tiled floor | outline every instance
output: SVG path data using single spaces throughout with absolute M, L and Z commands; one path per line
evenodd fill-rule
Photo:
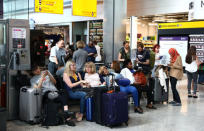
M 140 114 L 134 113 L 132 109 L 133 109 L 132 105 L 130 103 L 130 107 L 129 116 L 130 118 L 128 127 L 125 126 L 113 128 L 113 129 L 96 124 L 93 122 L 84 121 L 79 123 L 75 123 L 78 125 L 75 127 L 70 127 L 66 125 L 51 127 L 48 129 L 43 128 L 38 125 L 32 126 L 29 125 L 19 121 L 12 121 L 8 122 L 8 131 L 100 131 L 104 130 L 104 131 L 108 130 L 115 131 L 113 130 L 135 131 L 204 131 L 204 86 L 199 85 L 199 91 L 198 96 L 200 97 L 196 99 L 194 98 L 187 98 L 186 79 L 183 80 L 178 82 L 178 88 L 182 101 L 182 106 L 180 107 L 174 107 L 170 105 L 165 104 L 163 105 L 155 105 L 159 108 L 156 110 L 151 110 L 145 109 L 145 103 L 141 103 L 144 110 L 144 114 Z M 172 94 L 170 90 L 170 101 L 172 98 Z

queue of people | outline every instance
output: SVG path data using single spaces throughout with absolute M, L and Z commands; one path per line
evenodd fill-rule
M 150 52 L 144 48 L 143 43 L 139 42 L 137 44 L 136 62 L 135 65 L 139 66 L 135 69 L 131 60 L 130 59 L 130 51 L 129 42 L 125 41 L 122 48 L 120 49 L 118 57 L 118 61 L 113 61 L 111 64 L 111 68 L 109 69 L 105 66 L 101 66 L 97 72 L 94 62 L 98 52 L 94 46 L 94 42 L 90 42 L 86 47 L 83 41 L 77 41 L 77 50 L 73 54 L 72 60 L 64 61 L 62 56 L 65 56 L 64 41 L 60 39 L 56 46 L 52 47 L 49 60 L 51 61 L 48 65 L 48 71 L 41 72 L 37 66 L 32 69 L 34 76 L 31 80 L 32 85 L 38 88 L 42 87 L 43 92 L 50 91 L 58 91 L 55 86 L 56 82 L 55 77 L 56 73 L 63 78 L 64 88 L 69 96 L 63 95 L 59 95 L 58 99 L 64 107 L 64 112 L 67 112 L 68 116 L 74 113 L 68 111 L 68 100 L 72 99 L 76 99 L 80 100 L 80 112 L 76 114 L 77 121 L 82 121 L 85 111 L 85 105 L 86 97 L 87 93 L 79 89 L 86 87 L 90 88 L 92 87 L 109 86 L 114 84 L 119 86 L 121 92 L 124 92 L 132 95 L 134 103 L 134 112 L 142 114 L 143 110 L 140 103 L 142 92 L 146 92 L 147 102 L 146 108 L 151 109 L 158 109 L 153 105 L 154 101 L 154 88 L 157 88 L 151 85 L 149 79 L 155 78 L 155 74 L 156 68 L 160 65 L 159 61 L 163 58 L 159 54 L 160 45 L 155 45 L 153 49 L 155 56 L 154 67 L 155 68 L 151 69 L 150 64 Z M 183 66 L 180 54 L 178 53 L 176 49 L 172 48 L 168 51 L 170 56 L 169 71 L 170 82 L 173 95 L 173 101 L 168 102 L 174 106 L 182 106 L 181 100 L 179 94 L 177 90 L 177 81 L 182 79 L 183 75 Z M 197 90 L 197 73 L 198 67 L 200 63 L 196 55 L 196 48 L 192 46 L 189 50 L 186 59 L 187 66 L 186 67 L 188 79 L 188 97 L 192 97 L 197 98 L 196 92 Z M 140 68 L 142 68 L 147 84 L 141 85 L 136 82 L 137 81 L 135 75 Z M 126 84 L 122 84 L 112 79 L 105 79 L 110 73 L 114 75 L 116 79 L 121 80 L 125 80 Z M 75 124 L 72 120 L 67 117 L 67 121 L 69 126 L 74 126 Z M 192 79 L 194 81 L 193 92 L 193 96 L 191 93 L 191 83 Z

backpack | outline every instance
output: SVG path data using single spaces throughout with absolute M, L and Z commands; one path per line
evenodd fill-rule
M 64 124 L 64 120 L 65 122 L 63 114 L 61 107 L 61 105 L 58 100 L 57 102 L 56 99 L 52 100 L 48 99 L 50 98 L 44 97 L 43 100 L 42 116 L 42 118 L 41 125 L 46 127 L 51 126 L 55 126 Z M 45 96 L 47 93 L 44 95 Z
M 144 87 L 147 83 L 147 82 L 146 78 L 143 72 L 142 71 L 138 71 L 133 74 L 133 75 L 135 79 L 135 83 L 138 85 L 143 85 Z
M 155 60 L 155 54 L 151 49 L 150 52 L 150 69 L 152 70 L 154 68 Z

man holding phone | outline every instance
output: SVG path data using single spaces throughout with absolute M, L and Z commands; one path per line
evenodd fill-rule
M 146 75 L 150 73 L 150 55 L 149 51 L 148 51 L 144 49 L 143 50 L 144 46 L 143 43 L 139 42 L 138 41 L 137 46 L 136 58 L 136 62 L 140 68 L 141 66 L 143 70 L 143 71 L 145 74 Z

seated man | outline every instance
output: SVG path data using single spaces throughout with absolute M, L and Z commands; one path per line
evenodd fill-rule
M 41 71 L 39 67 L 40 66 L 33 66 L 32 68 L 32 72 L 34 76 L 31 78 L 30 83 L 31 81 L 31 86 L 36 88 L 40 88 L 42 89 L 42 93 L 44 96 L 46 92 L 51 91 L 56 91 L 57 93 L 57 90 L 54 84 L 56 84 L 56 81 L 49 71 L 45 70 L 46 71 Z M 64 112 L 68 117 L 72 116 L 73 114 L 73 112 L 69 112 L 68 109 L 67 101 L 67 97 L 66 97 L 63 95 L 59 95 L 54 99 L 58 99 L 62 104 L 64 108 Z M 75 126 L 75 123 L 69 118 L 67 120 L 67 124 L 70 126 Z M 48 94 L 48 99 L 49 97 L 49 92 Z
M 138 102 L 140 106 L 140 104 L 141 95 L 142 91 L 148 92 L 147 93 L 147 105 L 146 107 L 150 109 L 157 109 L 152 105 L 153 99 L 153 89 L 149 88 L 151 87 L 145 86 L 146 87 L 142 86 L 138 86 L 135 82 L 134 75 L 133 77 L 134 70 L 132 68 L 132 63 L 130 59 L 128 59 L 124 62 L 124 66 L 127 68 L 122 69 L 120 74 L 125 78 L 128 78 L 130 80 L 131 84 L 137 88 L 139 96 L 139 100 L 138 101 L 140 102 Z

